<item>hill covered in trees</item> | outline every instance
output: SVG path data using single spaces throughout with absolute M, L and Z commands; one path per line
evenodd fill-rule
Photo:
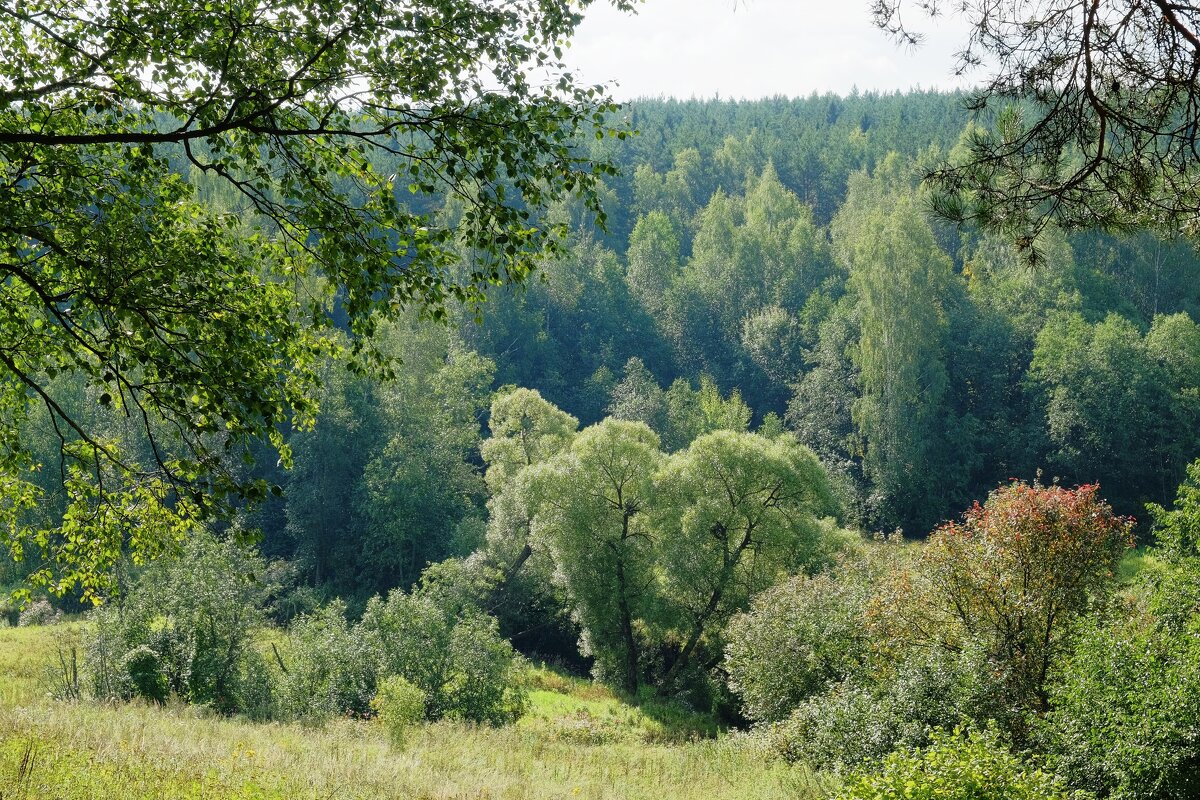
M 222 468 L 240 484 L 280 488 L 209 529 L 180 532 L 175 560 L 109 562 L 111 582 L 68 587 L 60 606 L 79 610 L 84 590 L 120 589 L 91 619 L 80 672 L 63 666 L 52 689 L 61 697 L 164 702 L 173 697 L 251 719 L 313 725 L 337 716 L 378 720 L 399 749 L 423 721 L 529 725 L 531 703 L 563 704 L 537 687 L 567 679 L 528 667 L 524 657 L 551 659 L 698 737 L 728 725 L 753 728 L 737 753 L 865 772 L 846 783 L 843 796 L 876 796 L 873 783 L 951 762 L 1027 786 L 1031 797 L 1067 797 L 1069 786 L 1115 797 L 1185 797 L 1197 750 L 1188 726 L 1200 697 L 1196 652 L 1196 458 L 1200 453 L 1200 260 L 1186 239 L 1047 229 L 1035 243 L 1036 266 L 1011 241 L 933 218 L 917 175 L 960 145 L 969 124 L 959 95 L 917 93 L 747 102 L 637 101 L 609 122 L 638 132 L 577 145 L 619 169 L 597 187 L 605 225 L 586 204 L 557 203 L 541 222 L 570 230 L 567 245 L 542 258 L 531 284 L 494 288 L 481 310 L 453 305 L 444 324 L 411 311 L 352 327 L 344 293 L 332 296 L 325 358 L 303 364 L 319 388 L 312 424 L 277 425 L 275 450 L 229 447 Z M 22 561 L 0 565 L 0 584 L 53 580 L 57 566 L 31 556 L 80 547 L 77 494 L 90 486 L 61 455 L 71 439 L 49 414 L 33 415 L 17 432 L 41 466 L 25 523 L 44 534 Z M 135 463 L 155 461 L 154 419 L 138 419 L 67 370 L 44 377 L 67 413 Z M 231 187 L 176 159 L 172 165 L 219 214 L 250 213 Z M 447 240 L 451 281 L 477 272 L 471 242 Z M 1163 734 L 1148 746 L 1128 699 L 1144 695 Z M 413 212 L 449 221 L 468 212 L 453 193 Z M 136 537 L 139 496 L 127 496 L 128 517 L 100 521 Z M 1127 549 L 1158 537 L 1156 557 L 1129 560 Z M 1160 782 L 1144 793 L 1126 773 L 1145 768 Z M 1021 760 L 1032 751 L 1060 774 L 1054 777 Z M 295 292 L 320 297 L 315 279 L 296 280 Z M 221 450 L 220 431 L 198 431 L 209 450 Z M 23 618 L 34 623 L 53 612 L 43 601 Z M 1150 505 L 1157 528 L 1134 521 Z M 1139 674 L 1167 675 L 1138 690 Z
M 1008 478 L 1041 475 L 1068 485 L 1097 481 L 1120 513 L 1141 514 L 1145 501 L 1167 502 L 1199 448 L 1200 332 L 1192 318 L 1200 307 L 1196 257 L 1189 242 L 1140 235 L 1046 233 L 1037 245 L 1045 260 L 1029 267 L 1009 242 L 932 219 L 915 175 L 958 144 L 967 123 L 961 95 L 917 93 L 752 101 L 639 101 L 619 113 L 638 135 L 588 144 L 620 168 L 603 188 L 608 229 L 599 229 L 584 208 L 561 204 L 549 213 L 573 231 L 569 248 L 539 265 L 540 278 L 525 288 L 497 288 L 478 319 L 466 309 L 447 328 L 404 319 L 381 326 L 369 344 L 398 363 L 395 380 L 380 380 L 331 361 L 321 368 L 320 414 L 313 430 L 283 431 L 295 459 L 291 470 L 253 468 L 286 492 L 248 512 L 241 525 L 262 531 L 262 551 L 291 561 L 303 586 L 351 598 L 413 584 L 424 567 L 482 544 L 488 494 L 479 453 L 492 391 L 506 385 L 530 388 L 587 426 L 608 416 L 646 423 L 670 454 L 711 429 L 789 431 L 829 468 L 844 523 L 920 537 Z M 144 458 L 152 457 L 134 422 L 76 392 L 78 408 Z M 66 506 L 55 470 L 46 469 L 40 514 L 50 526 Z M 44 465 L 56 463 L 57 435 L 46 417 L 28 426 Z M 216 208 L 240 208 L 231 188 L 193 172 L 205 201 Z M 447 199 L 442 215 L 461 212 L 454 199 Z M 460 269 L 470 270 L 471 252 L 463 250 Z M 56 378 L 69 396 L 72 376 Z

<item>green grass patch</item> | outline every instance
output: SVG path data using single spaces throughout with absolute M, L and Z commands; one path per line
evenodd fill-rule
M 0 628 L 0 707 L 29 703 L 45 696 L 49 691 L 55 673 L 65 668 L 71 669 L 71 646 L 78 647 L 82 626 L 78 623 L 66 623 L 49 626 L 35 626 L 20 628 Z M 76 649 L 76 658 L 82 657 Z
M 33 707 L 0 710 L 0 785 L 17 787 L 11 797 L 56 799 L 77 797 L 178 798 L 498 798 L 520 800 L 539 798 L 713 799 L 822 797 L 829 787 L 804 768 L 765 762 L 730 740 L 673 745 L 619 744 L 590 745 L 547 738 L 525 727 L 489 728 L 442 723 L 417 726 L 403 748 L 392 748 L 379 725 L 341 720 L 316 730 L 293 725 L 265 725 L 214 717 L 190 708 L 157 708 L 135 705 L 108 707 L 86 704 L 46 703 Z M 33 750 L 32 767 L 22 767 Z
M 1130 585 L 1143 571 L 1156 568 L 1160 563 L 1157 558 L 1150 554 L 1146 546 L 1140 546 L 1126 552 L 1117 567 L 1117 578 L 1122 585 Z
M 498 729 L 445 722 L 415 726 L 399 747 L 392 745 L 382 724 L 341 719 L 319 728 L 228 719 L 196 707 L 67 703 L 46 699 L 43 665 L 57 653 L 56 639 L 70 626 L 0 630 L 0 684 L 13 698 L 0 707 L 0 800 L 82 800 L 86 798 L 224 798 L 254 800 L 337 798 L 384 800 L 555 800 L 748 800 L 752 798 L 802 800 L 826 797 L 835 786 L 806 768 L 768 759 L 739 737 L 698 738 L 718 733 L 708 718 L 668 704 L 632 705 L 602 686 L 541 667 L 530 670 L 531 712 L 517 724 Z
M 646 698 L 634 703 L 628 702 L 608 688 L 580 678 L 567 675 L 542 665 L 529 669 L 526 679 L 529 687 L 529 710 L 517 724 L 526 729 L 536 731 L 548 738 L 584 744 L 635 743 L 660 744 L 680 743 L 715 738 L 721 731 L 720 726 L 708 715 L 692 711 L 677 703 L 655 698 Z

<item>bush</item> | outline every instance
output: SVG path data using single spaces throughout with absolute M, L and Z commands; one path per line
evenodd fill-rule
M 409 730 L 412 726 L 424 719 L 426 702 L 425 694 L 421 689 L 400 676 L 392 676 L 383 680 L 379 685 L 377 693 L 371 704 L 372 709 L 386 729 L 393 744 L 398 747 L 403 745 Z
M 932 733 L 930 746 L 922 750 L 909 748 L 890 754 L 877 771 L 853 774 L 835 800 L 998 800 L 1082 800 L 1091 796 L 1086 793 L 1069 790 L 1060 778 L 1028 764 L 1013 754 L 1003 745 L 994 729 L 965 733 L 959 730 L 949 733 L 939 731 Z
M 436 602 L 433 597 L 419 591 L 412 594 L 394 591 L 384 600 L 376 596 L 369 602 L 360 626 L 365 641 L 373 654 L 379 676 L 399 676 L 419 688 L 425 695 L 427 717 L 433 719 L 445 717 L 494 724 L 510 723 L 524 713 L 525 693 L 518 676 L 517 661 L 512 646 L 500 636 L 494 619 L 471 607 L 452 609 Z
M 1156 616 L 1173 630 L 1180 630 L 1195 622 L 1200 615 L 1200 459 L 1187 466 L 1188 478 L 1178 487 L 1176 499 L 1171 511 L 1150 503 L 1147 507 L 1154 519 L 1154 534 L 1156 546 L 1152 552 L 1159 563 L 1159 569 L 1151 576 L 1152 592 L 1151 606 Z
M 863 619 L 876 580 L 893 556 L 893 546 L 881 545 L 864 552 L 842 554 L 832 569 L 814 576 L 797 576 L 756 596 L 749 612 L 733 617 L 726 631 L 725 667 L 729 688 L 742 698 L 745 713 L 755 721 L 778 721 L 786 718 L 802 702 L 855 672 L 868 658 L 870 643 Z
M 130 694 L 162 704 L 168 698 L 170 690 L 169 681 L 160 654 L 147 645 L 139 645 L 125 654 L 122 660 L 121 673 L 128 678 Z
M 987 679 L 980 652 L 969 650 L 953 655 L 935 651 L 914 650 L 886 676 L 860 676 L 843 682 L 799 705 L 787 719 L 761 729 L 771 749 L 790 761 L 801 760 L 816 766 L 855 767 L 878 761 L 895 749 L 928 745 L 932 731 L 972 721 L 981 723 L 1002 714 L 1002 695 L 997 684 Z
M 277 698 L 279 712 L 284 718 L 317 721 L 336 716 L 366 716 L 370 711 L 370 701 L 375 692 L 375 664 L 364 642 L 346 620 L 344 606 L 340 601 L 331 604 L 313 614 L 301 617 L 292 624 L 281 656 L 286 672 L 278 679 Z
M 1082 636 L 1073 655 L 1051 686 L 1052 711 L 1045 720 L 1040 736 L 1056 769 L 1074 784 L 1118 800 L 1182 799 L 1200 797 L 1200 636 L 1194 631 L 1173 631 L 1171 626 L 1135 616 L 1111 627 L 1095 626 Z
M 1114 570 L 1130 542 L 1132 521 L 1114 515 L 1092 484 L 1073 489 L 1016 482 L 991 492 L 986 503 L 969 508 L 961 522 L 947 523 L 931 534 L 913 571 L 892 574 L 871 610 L 879 637 L 896 647 L 925 647 L 954 653 L 966 646 L 980 647 L 986 656 L 984 664 L 994 681 L 1002 683 L 1015 708 L 1041 714 L 1048 709 L 1045 680 L 1071 649 L 1072 635 L 1083 619 L 1106 603 L 1115 587 Z M 1009 719 L 1018 722 L 1023 715 L 1016 712 Z
M 20 617 L 20 609 L 18 605 L 11 600 L 0 596 L 0 628 L 18 626 Z
M 136 577 L 125 597 L 93 613 L 93 634 L 87 646 L 85 663 L 95 695 L 102 698 L 127 699 L 135 695 L 159 703 L 172 693 L 189 702 L 209 705 L 224 713 L 240 712 L 249 702 L 243 696 L 247 659 L 253 657 L 251 635 L 263 622 L 262 604 L 269 589 L 260 582 L 265 569 L 261 558 L 232 542 L 220 541 L 208 534 L 198 533 L 189 538 L 178 558 L 157 561 Z M 261 695 L 261 686 L 252 690 Z
M 249 650 L 242 661 L 239 679 L 239 712 L 252 721 L 263 722 L 278 718 L 278 707 L 275 695 L 275 682 L 265 658 L 255 650 Z
M 41 626 L 54 624 L 61 621 L 63 617 L 62 612 L 52 606 L 48 600 L 41 599 L 34 602 L 20 612 L 17 623 L 19 627 Z

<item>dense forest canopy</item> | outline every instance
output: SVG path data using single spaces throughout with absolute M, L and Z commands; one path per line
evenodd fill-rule
M 311 397 L 316 426 L 279 426 L 275 435 L 295 462 L 286 470 L 253 448 L 245 461 L 231 448 L 223 463 L 237 481 L 281 485 L 285 495 L 243 508 L 236 527 L 261 532 L 264 552 L 293 561 L 305 583 L 321 591 L 357 598 L 414 582 L 429 563 L 469 554 L 487 540 L 489 497 L 500 491 L 481 477 L 490 392 L 505 385 L 531 388 L 586 427 L 610 416 L 645 424 L 668 455 L 713 430 L 789 432 L 828 468 L 844 522 L 920 537 L 1007 478 L 1043 475 L 1067 485 L 1098 481 L 1119 512 L 1140 515 L 1145 501 L 1166 502 L 1198 450 L 1196 397 L 1200 387 L 1200 295 L 1192 279 L 1197 258 L 1184 238 L 1047 230 L 1037 242 L 1046 262 L 1030 267 L 1009 239 L 943 223 L 925 213 L 927 198 L 917 179 L 926 166 L 961 146 L 970 129 L 962 95 L 915 92 L 754 101 L 639 101 L 618 113 L 639 135 L 591 142 L 580 158 L 609 161 L 618 168 L 596 188 L 609 224 L 604 230 L 583 201 L 558 201 L 545 214 L 571 231 L 565 247 L 538 260 L 538 278 L 525 288 L 497 288 L 478 321 L 470 307 L 449 306 L 451 325 L 430 327 L 416 312 L 373 325 L 362 346 L 401 367 L 386 381 L 358 368 L 353 348 L 302 362 L 322 389 Z M 42 408 L 15 430 L 41 470 L 32 474 L 42 500 L 23 512 L 23 523 L 53 542 L 79 524 L 78 495 L 92 498 L 82 471 L 64 489 L 57 474 L 60 418 Z M 140 419 L 78 372 L 65 371 L 48 382 L 63 409 L 139 463 L 152 463 L 156 453 Z M 246 201 L 235 188 L 193 167 L 182 172 L 210 213 L 241 212 Z M 33 547 L 26 561 L 6 572 L 14 580 L 39 564 Z M 448 195 L 439 216 L 463 213 L 456 195 Z M 471 244 L 461 240 L 454 250 L 469 271 Z M 350 334 L 355 325 L 335 307 L 333 321 Z

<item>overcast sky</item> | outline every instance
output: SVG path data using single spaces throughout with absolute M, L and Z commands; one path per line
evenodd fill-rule
M 645 0 L 636 15 L 622 14 L 601 1 L 590 7 L 566 59 L 586 83 L 618 81 L 613 97 L 619 100 L 656 96 L 750 98 L 778 95 L 805 96 L 815 91 L 848 94 L 855 85 L 860 90 L 905 90 L 916 87 L 949 89 L 967 85 L 952 75 L 953 54 L 965 41 L 965 26 L 956 19 L 941 19 L 936 26 L 922 18 L 916 27 L 928 36 L 924 44 L 913 52 L 899 47 L 873 26 L 867 0 L 735 0 Z

